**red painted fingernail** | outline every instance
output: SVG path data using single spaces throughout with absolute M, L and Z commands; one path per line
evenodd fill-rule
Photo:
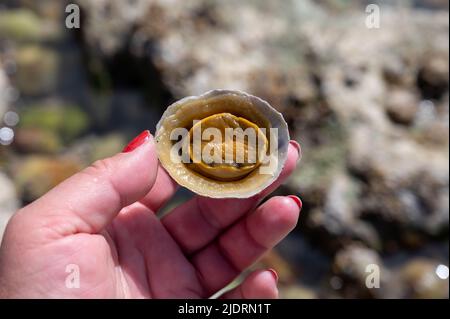
M 274 278 L 277 283 L 279 278 L 277 272 L 273 269 L 271 268 L 267 270 L 272 274 L 272 275 Z
M 298 157 L 297 162 L 299 162 L 302 156 L 302 153 L 300 144 L 294 140 L 290 140 L 290 144 L 296 149 L 298 153 Z
M 146 142 L 150 137 L 150 132 L 149 130 L 145 130 L 136 137 L 126 146 L 124 148 L 122 152 L 126 153 L 134 150 Z
M 302 201 L 298 197 L 293 195 L 289 195 L 288 197 L 295 201 L 295 202 L 298 206 L 301 211 L 302 208 Z

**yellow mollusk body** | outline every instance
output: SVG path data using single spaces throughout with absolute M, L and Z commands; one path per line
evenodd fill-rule
M 281 171 L 287 156 L 289 137 L 287 126 L 281 114 L 274 109 L 266 102 L 254 96 L 239 91 L 215 90 L 199 96 L 185 98 L 168 107 L 157 126 L 155 137 L 159 159 L 162 165 L 176 182 L 194 192 L 204 196 L 219 198 L 247 198 L 257 193 L 274 181 Z M 187 152 L 178 160 L 176 154 Z M 184 132 L 180 141 L 181 135 L 175 132 Z
M 266 136 L 258 126 L 244 118 L 236 116 L 230 113 L 218 113 L 210 116 L 196 123 L 189 131 L 190 151 L 190 157 L 193 162 L 188 164 L 189 168 L 198 173 L 217 181 L 235 181 L 244 178 L 250 173 L 260 166 L 268 148 L 268 140 Z M 201 140 L 199 151 L 202 155 L 206 150 L 209 156 L 213 151 L 217 156 L 210 156 L 211 161 L 205 161 L 205 156 L 200 156 L 199 160 L 195 161 L 194 154 L 194 132 L 197 128 L 202 135 L 212 128 L 217 130 L 217 138 Z

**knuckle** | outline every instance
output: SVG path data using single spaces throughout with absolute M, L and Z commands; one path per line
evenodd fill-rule
M 113 165 L 111 160 L 109 159 L 103 159 L 95 161 L 91 166 L 90 166 L 83 171 L 88 175 L 95 177 L 104 176 L 102 175 L 108 174 L 108 173 L 113 171 Z
M 6 239 L 7 235 L 12 233 L 15 234 L 23 234 L 26 229 L 29 228 L 30 224 L 28 216 L 24 215 L 23 208 L 12 215 L 10 219 L 9 219 L 5 228 L 4 233 Z

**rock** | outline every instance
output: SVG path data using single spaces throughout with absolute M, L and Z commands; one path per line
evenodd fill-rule
M 333 264 L 332 275 L 329 280 L 330 289 L 340 292 L 345 298 L 398 298 L 402 296 L 403 292 L 403 287 L 401 282 L 394 275 L 391 270 L 385 267 L 379 255 L 374 251 L 359 245 L 348 245 L 347 247 L 336 254 Z
M 350 242 L 358 240 L 375 249 L 380 249 L 381 243 L 379 236 L 373 227 L 358 218 L 358 208 L 359 186 L 345 175 L 336 174 L 333 178 L 327 191 L 325 197 L 324 206 L 322 210 L 314 210 L 311 215 L 307 223 L 313 230 L 321 234 L 320 243 L 322 245 L 332 252 L 344 247 Z
M 112 156 L 117 153 L 121 151 L 127 142 L 123 135 L 117 133 L 113 133 L 106 136 L 100 137 L 93 145 L 90 161 L 93 162 L 100 159 Z
M 43 138 L 38 144 L 43 145 L 47 143 L 53 143 L 46 146 L 52 150 L 57 150 L 59 143 L 65 144 L 70 142 L 75 138 L 81 135 L 89 127 L 90 123 L 89 119 L 85 112 L 81 110 L 78 106 L 61 101 L 53 100 L 55 101 L 45 101 L 38 104 L 31 104 L 20 110 L 19 136 L 24 135 L 31 131 L 40 131 L 42 136 L 34 135 L 34 139 Z M 22 147 L 27 145 L 27 141 L 23 141 Z
M 359 199 L 361 216 L 371 221 L 383 235 L 386 242 L 394 238 L 399 244 L 405 239 L 404 243 L 407 244 L 413 236 L 417 244 L 423 243 L 423 234 L 433 237 L 446 232 L 448 228 L 448 200 L 446 196 L 438 195 L 446 192 L 448 188 L 448 157 L 441 150 L 423 146 L 401 134 L 392 136 L 388 141 L 381 133 L 377 134 L 365 128 L 360 128 L 352 137 L 352 143 L 349 159 L 350 166 L 365 182 Z M 366 143 L 369 139 L 372 143 Z
M 416 80 L 416 75 L 417 71 L 415 65 L 410 64 L 405 56 L 408 53 L 398 54 L 394 54 L 390 53 L 392 54 L 387 54 L 381 57 L 381 69 L 383 73 L 385 79 L 388 84 L 403 87 L 410 87 L 414 85 Z
M 419 7 L 421 7 L 429 9 L 436 9 L 434 10 L 440 9 L 447 10 L 448 12 L 449 6 L 449 2 L 445 0 L 423 0 L 419 1 L 416 1 L 416 5 Z
M 149 11 L 149 7 L 153 1 L 141 0 L 136 0 L 131 3 L 126 1 L 115 0 L 107 1 L 94 1 L 78 0 L 77 3 L 85 10 L 86 16 L 86 23 L 83 27 L 87 29 L 86 35 L 86 39 L 90 45 L 106 55 L 111 55 L 123 48 L 124 43 L 130 39 L 126 38 L 133 28 L 133 26 L 143 22 L 146 16 Z
M 449 105 L 448 94 L 441 100 L 443 101 L 438 102 L 430 100 L 422 100 L 419 104 L 418 112 L 417 112 L 414 124 L 414 136 L 421 144 L 429 144 L 435 147 L 444 147 L 448 145 L 449 139 Z
M 13 10 L 4 10 L 0 11 L 0 38 L 21 42 L 40 41 L 54 39 L 58 38 L 60 35 L 60 29 L 58 25 L 47 20 L 42 19 L 32 11 L 27 9 L 15 9 Z
M 264 255 L 262 259 L 259 262 L 263 268 L 271 268 L 276 270 L 278 275 L 279 281 L 282 284 L 292 284 L 295 280 L 297 276 L 296 275 L 295 271 L 287 260 L 280 255 L 277 250 L 273 249 L 271 251 Z
M 65 9 L 66 3 L 50 0 L 32 1 L 34 0 L 19 0 L 15 2 L 20 2 L 21 7 L 31 11 L 37 15 L 42 19 L 48 22 L 52 22 L 60 24 L 62 20 L 66 16 Z
M 21 128 L 16 131 L 14 139 L 14 147 L 21 152 L 27 153 L 56 153 L 60 151 L 62 147 L 62 143 L 58 135 L 48 130 L 42 130 L 44 129 L 29 127 L 31 128 Z
M 417 138 L 424 143 L 434 144 L 440 146 L 447 147 L 449 140 L 449 130 L 448 121 L 444 123 L 444 120 L 437 120 L 423 128 L 422 135 Z
M 404 90 L 394 90 L 388 94 L 386 104 L 386 109 L 387 113 L 392 120 L 396 123 L 407 125 L 410 125 L 414 120 L 419 107 L 419 103 L 417 98 L 411 92 Z
M 68 158 L 48 157 L 44 156 L 32 155 L 13 165 L 13 171 L 14 181 L 18 191 L 24 202 L 27 203 L 32 201 L 40 197 L 58 184 L 72 175 L 79 171 L 82 167 L 76 160 Z
M 3 233 L 3 232 L 9 219 L 15 212 L 19 207 L 19 202 L 16 194 L 16 190 L 12 182 L 5 174 L 0 171 L 0 190 L 1 188 L 0 197 L 0 243 Z
M 407 285 L 408 291 L 408 298 L 431 299 L 441 298 L 446 300 L 449 296 L 448 292 L 449 290 L 449 285 L 448 274 L 446 279 L 440 278 L 437 274 L 437 267 L 441 264 L 436 261 L 423 258 L 418 258 L 406 263 L 399 271 L 400 275 Z
M 444 53 L 427 56 L 419 70 L 417 81 L 418 86 L 422 93 L 423 99 L 434 99 L 438 100 L 448 91 L 449 81 L 449 71 L 448 73 L 449 66 L 448 55 Z
M 287 39 L 285 32 L 291 28 L 290 23 L 280 18 L 287 9 L 268 4 L 257 6 L 236 1 L 221 3 L 196 0 L 189 3 L 169 1 L 153 0 L 130 4 L 122 1 L 103 2 L 79 1 L 87 14 L 87 44 L 90 52 L 99 52 L 109 56 L 128 47 L 134 55 L 151 59 L 158 72 L 163 71 L 162 81 L 176 97 L 200 93 L 212 88 L 225 87 L 252 91 L 265 97 L 268 87 L 280 89 L 279 93 L 288 91 L 301 99 L 308 99 L 313 93 L 308 79 L 297 60 L 302 58 L 298 49 L 292 46 L 300 44 L 295 34 Z M 277 49 L 285 45 L 293 47 L 292 51 Z M 287 69 L 292 68 L 290 74 L 279 68 L 283 65 Z M 283 94 L 273 94 L 268 96 L 276 99 Z M 266 14 L 267 10 L 273 10 L 271 15 Z M 240 5 L 240 10 L 235 11 L 236 5 Z M 133 25 L 138 27 L 131 31 Z
M 22 94 L 31 95 L 42 95 L 50 92 L 56 88 L 58 79 L 58 55 L 52 50 L 36 45 L 28 45 L 19 49 L 15 57 L 17 65 L 17 72 L 14 83 Z
M 128 142 L 123 135 L 119 133 L 112 133 L 107 135 L 101 136 L 89 135 L 74 142 L 64 153 L 64 155 L 72 158 L 76 158 L 85 166 L 89 165 L 97 160 L 112 156 L 121 151 L 126 144 Z
M 280 298 L 285 299 L 314 299 L 318 298 L 317 293 L 312 289 L 308 287 L 301 285 L 291 285 L 287 286 L 281 286 L 279 289 L 279 294 Z
M 329 111 L 319 112 L 313 117 L 301 123 L 308 123 L 310 119 L 313 124 L 310 128 L 307 124 L 299 124 L 299 131 L 303 133 L 291 137 L 302 144 L 302 148 L 308 150 L 303 155 L 298 169 L 292 175 L 289 179 L 287 184 L 289 188 L 299 193 L 309 192 L 313 191 L 320 194 L 319 196 L 323 198 L 326 192 L 336 175 L 342 175 L 345 170 L 345 155 L 347 151 L 347 138 L 345 129 L 340 124 L 334 115 L 327 114 Z M 322 119 L 314 118 L 317 116 L 322 117 Z M 313 111 L 309 109 L 308 113 Z M 305 125 L 305 127 L 300 126 Z
M 34 152 L 39 153 L 57 153 L 87 130 L 90 124 L 90 120 L 85 112 L 80 109 L 77 105 L 67 103 L 63 101 L 53 100 L 44 100 L 38 103 L 26 105 L 18 110 L 20 118 L 20 122 L 16 130 L 14 147 L 21 152 L 28 153 Z

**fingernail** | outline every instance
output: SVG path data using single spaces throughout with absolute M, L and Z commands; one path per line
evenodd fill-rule
M 301 211 L 302 208 L 302 202 L 299 197 L 292 195 L 287 196 L 292 199 L 298 206 Z
M 122 152 L 126 153 L 134 150 L 146 142 L 150 137 L 150 132 L 149 130 L 145 130 L 136 137 L 126 146 L 124 148 Z
M 297 161 L 298 163 L 301 159 L 302 155 L 301 147 L 300 144 L 296 141 L 294 140 L 290 140 L 290 144 L 296 149 L 298 153 L 298 157 Z
M 272 275 L 274 278 L 277 283 L 279 278 L 277 272 L 273 269 L 271 268 L 267 270 L 272 274 Z

